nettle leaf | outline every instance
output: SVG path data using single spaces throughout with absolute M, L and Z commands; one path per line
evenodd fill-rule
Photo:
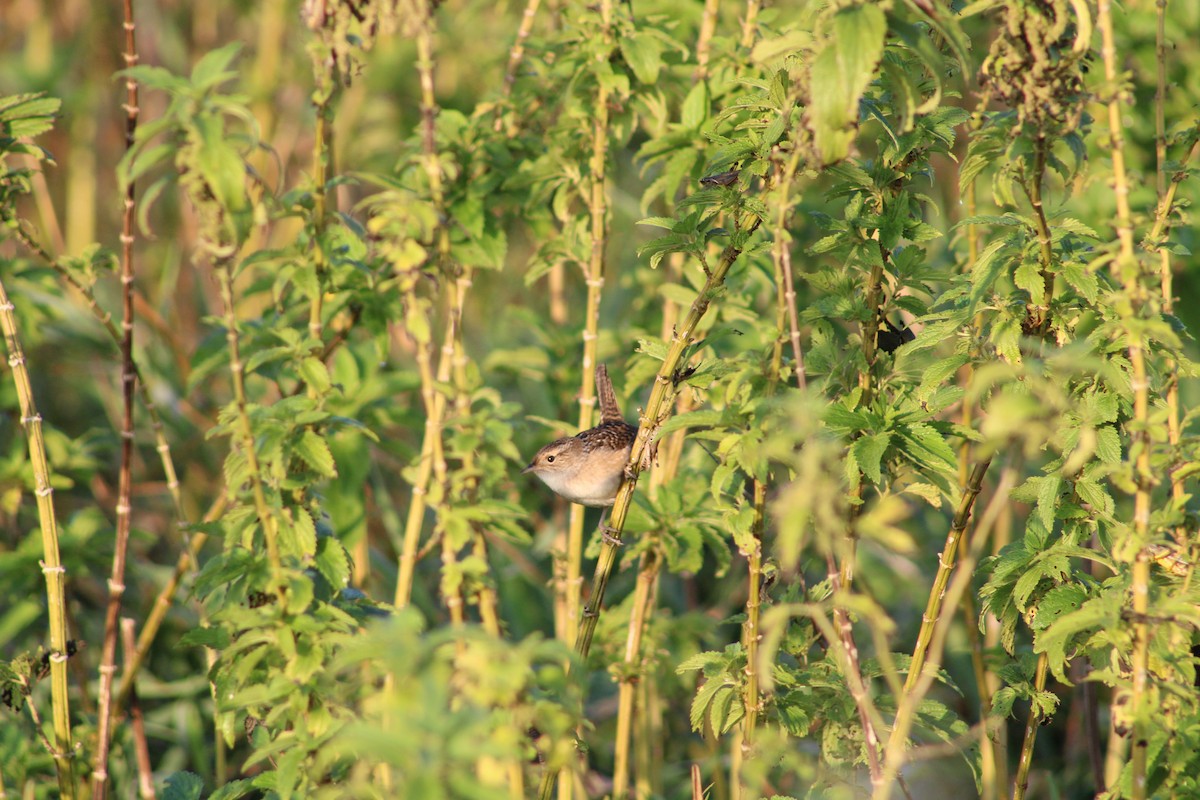
M 1025 261 L 1018 266 L 1013 275 L 1013 280 L 1017 287 L 1029 293 L 1031 301 L 1036 304 L 1042 304 L 1045 299 L 1045 282 L 1041 273 L 1041 265 L 1035 261 Z
M 1120 463 L 1122 456 L 1122 448 L 1119 434 L 1114 426 L 1108 425 L 1096 429 L 1096 452 L 1100 459 L 1106 463 L 1115 464 Z
M 812 93 L 811 122 L 815 143 L 826 165 L 844 159 L 856 134 L 854 126 L 859 116 L 859 100 L 874 76 L 874 72 L 883 52 L 887 21 L 883 11 L 876 6 L 860 5 L 841 9 L 834 15 L 829 37 L 813 62 L 811 78 Z
M 878 483 L 882 481 L 881 466 L 882 459 L 889 445 L 891 438 L 891 434 L 885 431 L 880 433 L 861 437 L 853 443 L 852 450 L 860 468 L 866 476 L 874 483 Z
M 1066 673 L 1066 667 L 1074 653 L 1067 650 L 1080 646 L 1083 642 L 1075 642 L 1075 638 L 1088 631 L 1111 629 L 1119 626 L 1122 602 L 1119 592 L 1108 592 L 1085 602 L 1077 610 L 1067 611 L 1065 606 L 1077 598 L 1077 594 L 1064 592 L 1059 599 L 1054 620 L 1041 633 L 1035 633 L 1034 644 L 1035 652 L 1048 654 L 1051 671 L 1060 682 L 1070 686 Z M 1042 613 L 1039 605 L 1039 619 Z
M 311 430 L 306 430 L 293 444 L 293 451 L 313 469 L 320 474 L 327 477 L 334 477 L 337 473 L 336 466 L 328 444 L 323 437 Z
M 169 776 L 160 795 L 165 800 L 200 800 L 204 787 L 204 782 L 198 775 L 188 772 L 176 772 Z

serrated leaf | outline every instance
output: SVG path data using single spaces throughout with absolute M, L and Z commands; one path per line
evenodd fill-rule
M 1113 464 L 1120 463 L 1122 456 L 1122 450 L 1120 437 L 1115 427 L 1110 425 L 1106 425 L 1096 429 L 1096 452 L 1102 461 Z
M 829 37 L 813 63 L 811 77 L 812 100 L 810 110 L 814 140 L 824 164 L 831 164 L 844 158 L 856 133 L 854 125 L 858 120 L 860 97 L 874 76 L 875 68 L 882 56 L 887 23 L 883 10 L 873 5 L 857 5 L 840 9 L 834 16 Z
M 350 572 L 350 562 L 344 546 L 335 537 L 327 536 L 319 540 L 315 562 L 316 568 L 329 584 L 338 590 L 344 588 L 349 584 Z
M 293 445 L 294 452 L 304 460 L 309 466 L 320 474 L 329 477 L 336 475 L 336 466 L 328 445 L 323 438 L 312 430 L 306 430 Z
M 203 781 L 198 775 L 188 772 L 176 772 L 169 776 L 166 780 L 163 790 L 160 795 L 163 800 L 200 800 L 204 787 Z
M 1039 485 L 1038 490 L 1036 510 L 1042 525 L 1048 530 L 1052 530 L 1062 482 L 1058 475 L 1051 475 L 1043 478 Z
M 882 481 L 881 468 L 881 462 L 890 442 L 891 437 L 889 433 L 885 431 L 874 435 L 861 437 L 854 442 L 852 449 L 857 460 L 860 468 L 865 476 L 874 483 L 878 483 Z

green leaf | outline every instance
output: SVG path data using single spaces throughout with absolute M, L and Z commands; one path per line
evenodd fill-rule
M 695 129 L 708 119 L 710 107 L 709 91 L 706 81 L 699 81 L 690 89 L 683 103 L 681 113 L 682 117 L 681 122 L 687 129 Z
M 160 795 L 163 800 L 200 800 L 204 786 L 203 780 L 196 774 L 188 772 L 175 772 L 166 779 L 164 788 Z
M 831 36 L 813 62 L 811 82 L 812 89 L 811 122 L 815 143 L 825 164 L 830 164 L 845 157 L 855 136 L 860 98 L 874 76 L 875 68 L 882 55 L 887 24 L 884 12 L 874 5 L 858 5 L 839 10 L 833 19 Z
M 293 445 L 294 452 L 298 455 L 313 469 L 322 475 L 328 477 L 336 476 L 336 468 L 334 460 L 327 443 L 321 436 L 311 430 L 306 430 Z
M 327 536 L 319 539 L 315 560 L 316 568 L 329 584 L 338 589 L 344 588 L 349 584 L 350 572 L 350 562 L 345 549 L 339 540 L 332 536 Z
M 307 357 L 301 360 L 299 369 L 302 379 L 313 389 L 322 394 L 330 390 L 331 384 L 328 369 L 324 363 L 315 357 Z
M 869 436 L 863 436 L 856 440 L 852 446 L 853 453 L 864 475 L 874 483 L 878 483 L 882 481 L 881 468 L 881 462 L 890 442 L 891 435 L 886 431 Z
M 640 83 L 647 84 L 653 84 L 657 81 L 662 65 L 662 44 L 657 38 L 645 33 L 639 32 L 630 36 L 620 37 L 619 46 L 623 57 Z
M 1106 425 L 1095 430 L 1097 440 L 1096 451 L 1102 461 L 1112 464 L 1120 463 L 1122 456 L 1121 440 L 1119 434 L 1114 426 Z
M 1012 251 L 1010 247 L 1008 238 L 999 238 L 994 241 L 982 252 L 972 268 L 972 283 L 969 298 L 972 307 L 979 303 L 985 296 L 990 293 L 997 278 L 1006 271 L 1008 265 L 1012 259 Z
M 1043 478 L 1040 482 L 1038 490 L 1036 511 L 1044 527 L 1048 530 L 1053 529 L 1062 481 L 1058 475 L 1051 475 Z
M 1013 280 L 1017 287 L 1028 292 L 1032 303 L 1040 305 L 1045 301 L 1045 285 L 1041 273 L 1040 265 L 1034 261 L 1026 261 L 1018 266 L 1014 273 Z

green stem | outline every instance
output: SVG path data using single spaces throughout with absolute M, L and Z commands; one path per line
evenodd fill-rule
M 1150 466 L 1152 444 L 1149 435 L 1149 386 L 1141 327 L 1129 324 L 1127 328 L 1133 404 L 1131 455 L 1134 459 L 1134 537 L 1138 550 L 1132 568 L 1132 609 L 1134 613 L 1131 704 L 1134 724 L 1131 763 L 1132 796 L 1134 800 L 1145 800 L 1149 713 L 1144 707 L 1149 679 L 1149 627 L 1146 620 L 1150 585 L 1148 544 L 1150 531 L 1151 491 L 1154 480 Z M 1144 301 L 1144 288 L 1141 284 L 1142 270 L 1134 252 L 1133 225 L 1128 196 L 1130 191 L 1125 164 L 1120 85 L 1117 69 L 1110 0 L 1100 0 L 1097 13 L 1101 37 L 1105 79 L 1110 96 L 1108 100 L 1109 137 L 1117 212 L 1114 224 L 1121 246 L 1113 267 L 1123 283 L 1130 307 L 1128 323 L 1137 323 Z
M 617 561 L 622 542 L 620 538 L 639 475 L 649 454 L 648 449 L 659 428 L 671 413 L 670 399 L 674 394 L 675 386 L 673 376 L 681 364 L 683 353 L 693 342 L 692 336 L 741 251 L 737 246 L 726 246 L 716 267 L 708 274 L 706 282 L 693 302 L 684 321 L 671 337 L 665 357 L 656 376 L 632 449 L 629 464 L 608 519 L 611 536 L 602 544 L 595 571 L 591 596 L 583 611 L 575 644 L 575 651 L 581 663 L 586 662 L 606 589 Z M 538 797 L 542 800 L 549 800 L 557 777 L 557 770 L 547 769 L 543 776 Z M 743 228 L 746 237 L 752 234 L 762 221 L 751 215 Z
M 244 364 L 241 357 L 234 298 L 231 256 L 223 256 L 214 264 L 224 309 L 227 342 L 230 353 L 230 367 L 242 447 L 246 458 L 256 511 L 262 526 L 269 560 L 274 579 L 278 585 L 282 579 L 282 564 L 278 546 L 277 521 L 268 502 L 257 454 L 254 431 L 250 418 L 244 376 Z
M 934 629 L 938 621 L 950 576 L 955 566 L 958 548 L 971 516 L 971 512 L 992 459 L 988 457 L 976 464 L 949 530 L 943 550 L 939 555 L 937 572 L 929 595 L 904 688 L 906 692 L 910 691 L 921 675 Z
M 46 580 L 50 638 L 50 665 L 52 722 L 55 739 L 51 753 L 57 770 L 59 793 L 64 800 L 74 800 L 76 789 L 72 763 L 73 749 L 70 722 L 67 667 L 67 629 L 64 585 L 65 571 L 60 558 L 56 517 L 52 498 L 53 492 L 42 429 L 42 421 L 34 400 L 31 383 L 13 312 L 14 308 L 2 283 L 0 283 L 0 327 L 4 334 L 21 414 L 21 423 L 27 438 L 43 545 L 42 570 Z
M 1028 779 L 1037 732 L 1042 720 L 1041 715 L 1037 712 L 1035 707 L 1031 707 L 1027 721 L 1024 738 L 1017 770 L 1012 800 L 1023 800 L 1028 787 Z M 1037 692 L 1044 691 L 1048 666 L 1048 655 L 1043 653 L 1039 656 L 1036 668 L 1034 685 Z
M 625 651 L 619 679 L 617 730 L 614 746 L 613 797 L 626 797 L 628 793 L 631 731 L 634 714 L 634 692 L 641 679 L 641 653 L 642 641 L 652 607 L 653 588 L 659 572 L 660 558 L 654 543 L 650 543 L 640 559 L 629 623 Z
M 591 428 L 595 403 L 593 375 L 597 357 L 596 352 L 601 298 L 605 280 L 605 254 L 608 232 L 607 166 L 609 146 L 609 90 L 603 82 L 597 85 L 592 132 L 592 150 L 590 162 L 590 184 L 587 202 L 590 218 L 591 236 L 590 255 L 587 270 L 587 296 L 584 322 L 580 401 L 579 430 Z M 573 625 L 579 617 L 582 588 L 582 571 L 584 507 L 572 503 L 569 516 L 565 589 L 565 628 L 568 645 L 575 646 Z M 611 15 L 612 0 L 601 0 L 602 27 L 599 35 L 612 47 Z

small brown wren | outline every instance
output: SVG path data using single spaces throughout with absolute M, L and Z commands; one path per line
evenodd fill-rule
M 601 420 L 599 424 L 574 436 L 559 439 L 541 448 L 527 467 L 521 472 L 535 474 L 554 492 L 572 502 L 591 507 L 611 507 L 621 483 L 638 429 L 624 420 L 604 364 L 596 367 L 595 377 Z

